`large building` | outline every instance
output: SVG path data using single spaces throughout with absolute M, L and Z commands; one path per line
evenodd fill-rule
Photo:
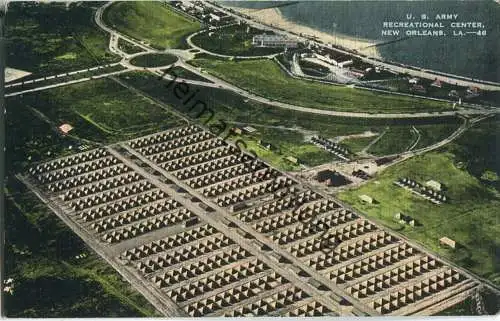
M 252 44 L 253 46 L 262 47 L 279 47 L 296 48 L 298 45 L 298 41 L 286 37 L 284 36 L 278 35 L 260 34 L 262 35 L 257 35 L 253 37 Z

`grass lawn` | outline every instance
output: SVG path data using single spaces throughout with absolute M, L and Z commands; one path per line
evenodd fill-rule
M 443 123 L 427 124 L 419 124 L 403 126 L 389 126 L 384 129 L 385 134 L 368 149 L 368 153 L 378 156 L 381 156 L 395 154 L 403 152 L 407 150 L 416 143 L 412 150 L 414 150 L 428 146 L 445 139 L 450 136 L 453 132 L 459 128 L 461 122 L 457 119 L 451 119 Z M 416 128 L 420 134 L 420 138 L 417 143 L 418 136 L 413 128 Z
M 180 46 L 183 42 L 184 37 L 200 29 L 200 24 L 196 21 L 191 20 L 173 11 L 167 6 L 159 2 L 145 1 L 140 1 L 128 2 L 115 3 L 105 11 L 104 18 L 107 24 L 111 27 L 115 28 L 119 31 L 139 40 L 143 40 L 157 48 L 175 48 Z
M 169 65 L 175 63 L 178 59 L 176 56 L 168 54 L 144 54 L 146 55 L 141 55 L 133 58 L 130 62 L 132 64 L 141 67 L 160 67 Z
M 6 51 L 7 66 L 28 71 L 33 73 L 32 77 L 55 74 L 94 66 L 119 61 L 119 57 L 108 51 L 109 35 L 98 28 L 93 21 L 94 9 L 86 5 L 71 5 L 67 10 L 65 4 L 14 2 L 9 4 L 9 9 L 6 18 L 6 33 L 8 38 Z
M 368 149 L 368 153 L 378 156 L 389 155 L 395 153 L 404 152 L 416 141 L 417 137 L 413 130 L 411 126 L 401 126 L 399 127 L 388 127 L 384 129 L 385 133 L 381 132 L 382 137 L 376 142 Z
M 212 52 L 225 55 L 240 56 L 262 56 L 282 52 L 284 48 L 253 47 L 252 42 L 253 36 L 264 33 L 264 31 L 244 25 L 234 25 L 222 28 L 216 31 L 210 36 L 208 32 L 204 32 L 197 35 L 192 38 L 193 43 L 199 47 Z
M 255 126 L 258 131 L 256 134 L 237 136 L 231 140 L 242 139 L 247 143 L 249 150 L 253 150 L 260 157 L 282 170 L 289 171 L 296 171 L 302 168 L 298 165 L 292 163 L 284 158 L 288 156 L 296 157 L 303 164 L 307 166 L 314 166 L 333 161 L 338 159 L 333 154 L 329 153 L 309 142 L 306 142 L 303 134 L 294 130 L 274 128 L 270 128 Z M 267 150 L 258 144 L 259 140 L 273 145 L 276 148 L 272 150 Z
M 366 147 L 375 139 L 378 137 L 376 136 L 372 136 L 370 137 L 360 137 L 348 138 L 341 141 L 340 144 L 343 145 L 348 148 L 348 150 L 352 153 L 358 153 L 360 152 Z
M 452 108 L 446 103 L 372 92 L 364 90 L 317 83 L 292 78 L 285 74 L 273 60 L 232 61 L 213 59 L 195 59 L 190 62 L 194 65 L 200 67 L 217 76 L 245 89 L 265 97 L 302 106 L 343 111 L 377 113 L 400 113 L 404 112 L 411 113 L 426 111 L 444 111 Z
M 457 122 L 452 122 L 448 123 L 445 123 L 438 126 L 434 125 L 418 125 L 414 127 L 419 131 L 420 135 L 420 139 L 415 147 L 415 149 L 423 148 L 432 144 L 436 142 L 436 138 L 443 139 L 450 136 L 452 133 L 458 129 L 459 125 Z
M 499 244 L 498 235 L 500 235 L 500 213 L 498 209 L 500 205 L 500 195 L 498 191 L 483 184 L 476 178 L 463 169 L 457 168 L 459 157 L 445 150 L 439 153 L 432 152 L 424 155 L 418 156 L 389 168 L 375 177 L 374 180 L 356 189 L 340 193 L 339 198 L 352 205 L 363 213 L 404 234 L 410 238 L 419 241 L 429 248 L 484 277 L 488 278 L 495 283 L 500 284 Z M 441 182 L 445 187 L 445 193 L 450 199 L 449 203 L 436 205 L 404 189 L 394 185 L 393 181 L 401 177 L 409 177 L 423 183 L 431 179 Z M 418 227 L 402 226 L 393 218 L 397 212 L 401 212 L 412 217 L 423 225 Z M 444 236 L 454 239 L 459 245 L 456 250 L 447 249 L 438 245 L 438 239 Z M 361 194 L 366 194 L 377 200 L 377 204 L 363 204 L 358 200 Z
M 138 136 L 179 125 L 183 122 L 178 117 L 163 109 L 156 104 L 124 87 L 110 79 L 100 79 L 78 84 L 32 93 L 28 95 L 13 97 L 7 101 L 7 108 L 34 108 L 42 113 L 56 126 L 67 122 L 75 128 L 70 134 L 83 138 L 99 142 L 110 142 Z

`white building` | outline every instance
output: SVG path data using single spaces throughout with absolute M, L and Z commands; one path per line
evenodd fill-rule
M 215 12 L 210 13 L 210 19 L 211 21 L 215 21 L 220 22 L 228 20 L 232 17 L 222 12 L 217 11 Z
M 426 186 L 427 186 L 437 191 L 441 191 L 442 185 L 442 184 L 434 180 L 430 180 L 426 182 Z
M 257 35 L 253 37 L 252 42 L 252 46 L 263 47 L 277 47 L 296 48 L 298 45 L 298 41 L 286 37 L 281 35 L 273 35 L 263 34 L 261 35 Z

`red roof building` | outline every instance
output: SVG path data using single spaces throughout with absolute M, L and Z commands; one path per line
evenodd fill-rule
M 74 128 L 69 124 L 65 123 L 58 127 L 59 131 L 64 135 L 66 135 Z

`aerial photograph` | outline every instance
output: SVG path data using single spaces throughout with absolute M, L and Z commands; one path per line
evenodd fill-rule
M 0 284 L 0 315 L 11 318 L 146 317 L 354 317 L 481 316 L 492 320 L 500 315 L 500 0 L 389 1 L 383 0 L 220 1 L 0 1 L 0 183 Z

